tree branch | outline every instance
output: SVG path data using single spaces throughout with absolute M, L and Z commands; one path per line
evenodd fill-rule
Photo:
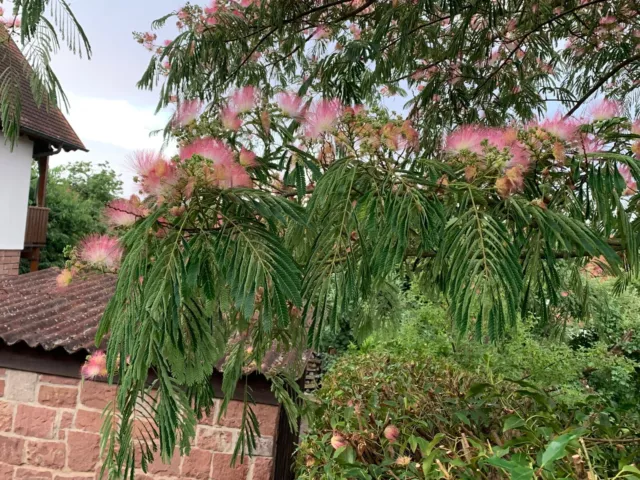
M 603 3 L 608 0 L 593 0 L 590 2 L 579 5 L 556 15 L 545 21 L 539 24 L 520 38 L 517 46 L 509 54 L 505 60 L 488 75 L 483 83 L 476 88 L 476 96 L 480 89 L 482 89 L 496 74 L 500 72 L 516 53 L 520 48 L 528 37 L 537 32 L 544 27 L 563 17 L 576 11 L 599 3 Z
M 640 53 L 628 58 L 624 61 L 618 64 L 590 88 L 584 96 L 580 98 L 572 108 L 567 113 L 564 118 L 568 118 L 576 112 L 581 105 L 585 102 L 605 84 L 609 79 L 615 75 L 621 70 L 632 63 L 636 61 L 640 60 Z

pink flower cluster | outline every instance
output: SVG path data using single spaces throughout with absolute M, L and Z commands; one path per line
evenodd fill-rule
M 79 259 L 90 266 L 111 271 L 117 269 L 120 263 L 123 253 L 123 249 L 120 245 L 118 239 L 110 236 L 93 234 L 81 242 L 78 248 L 78 255 Z
M 118 199 L 114 200 L 108 204 L 105 209 L 105 214 L 108 224 L 115 227 L 127 227 L 132 225 L 140 218 L 145 217 L 145 211 L 142 207 L 140 198 L 133 194 L 129 200 L 123 199 Z
M 240 153 L 240 163 L 235 161 L 233 152 L 225 143 L 218 139 L 208 137 L 194 140 L 190 143 L 181 147 L 180 152 L 180 156 L 181 160 L 187 160 L 196 154 L 212 161 L 212 167 L 205 166 L 203 170 L 205 173 L 205 178 L 210 184 L 219 188 L 252 188 L 252 181 L 250 176 L 244 167 L 251 167 L 256 165 L 255 158 L 255 154 L 243 148 Z
M 107 368 L 107 362 L 106 355 L 103 351 L 99 350 L 88 356 L 86 361 L 81 368 L 81 375 L 83 379 L 94 379 L 98 377 L 106 377 L 108 373 Z
M 324 133 L 328 133 L 334 130 L 337 121 L 345 110 L 339 99 L 322 99 L 307 108 L 303 99 L 293 92 L 281 92 L 276 97 L 276 101 L 281 111 L 287 116 L 297 120 L 305 125 L 305 135 L 310 138 L 317 138 Z
M 6 18 L 4 17 L 0 17 L 0 25 L 4 25 L 7 28 L 19 28 L 21 25 L 21 18 L 19 17 L 10 17 Z M 0 10 L 0 15 L 2 15 L 2 13 Z
M 335 99 L 323 99 L 314 104 L 305 117 L 306 128 L 304 134 L 310 138 L 317 138 L 324 133 L 332 132 L 334 130 L 336 123 L 343 111 L 343 107 L 339 100 Z
M 445 146 L 445 150 L 450 153 L 457 154 L 467 151 L 482 156 L 484 153 L 484 144 L 491 145 L 502 151 L 506 149 L 511 154 L 511 159 L 507 166 L 519 166 L 525 170 L 529 168 L 530 162 L 529 154 L 526 149 L 517 139 L 517 131 L 512 128 L 496 128 L 484 127 L 476 125 L 464 125 L 455 130 L 446 137 Z
M 165 191 L 176 183 L 177 179 L 177 173 L 175 165 L 160 154 L 156 152 L 148 150 L 139 150 L 134 153 L 132 161 L 137 174 L 137 181 L 141 186 L 143 192 L 161 197 Z
M 591 118 L 596 121 L 601 121 L 610 119 L 621 115 L 622 107 L 619 102 L 613 100 L 607 99 L 602 99 L 592 105 L 589 111 Z
M 201 102 L 197 100 L 184 100 L 179 103 L 175 113 L 172 120 L 173 125 L 183 127 L 198 117 L 202 108 Z

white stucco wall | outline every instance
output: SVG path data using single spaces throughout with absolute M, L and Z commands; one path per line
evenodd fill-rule
M 23 250 L 30 182 L 30 174 L 33 152 L 33 142 L 24 137 L 20 137 L 12 152 L 9 143 L 5 144 L 5 138 L 0 131 L 0 250 Z

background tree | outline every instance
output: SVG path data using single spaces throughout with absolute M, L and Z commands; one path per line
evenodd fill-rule
M 65 259 L 64 251 L 67 246 L 75 246 L 80 240 L 93 233 L 105 233 L 107 229 L 104 213 L 104 206 L 122 193 L 122 184 L 115 172 L 106 163 L 92 164 L 88 162 L 74 162 L 55 167 L 50 170 L 47 183 L 47 206 L 50 210 L 46 245 L 41 252 L 40 268 L 64 267 Z M 33 171 L 30 199 L 34 203 L 37 178 L 37 172 Z

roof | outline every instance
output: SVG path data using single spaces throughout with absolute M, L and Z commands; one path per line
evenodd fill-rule
M 91 352 L 96 350 L 95 337 L 98 325 L 109 301 L 115 291 L 117 276 L 113 274 L 91 273 L 80 279 L 75 279 L 67 287 L 57 287 L 56 279 L 61 269 L 52 268 L 17 276 L 0 278 L 0 338 L 10 346 L 23 341 L 32 348 L 40 346 L 48 351 L 60 347 L 71 354 L 81 351 Z M 304 352 L 302 356 L 296 351 L 285 352 L 275 346 L 264 355 L 261 369 L 265 372 L 284 369 L 292 369 L 298 376 L 302 375 L 309 352 Z M 222 358 L 216 365 L 217 370 L 223 371 L 226 358 Z M 249 368 L 244 373 L 250 373 L 254 370 Z
M 57 287 L 56 278 L 61 271 L 55 267 L 23 275 L 0 279 L 0 338 L 10 345 L 23 341 L 31 347 L 42 346 L 46 351 L 62 346 L 69 354 L 82 350 L 91 351 L 96 349 L 95 336 L 100 318 L 115 290 L 116 275 L 92 274 L 63 288 Z
M 33 70 L 16 44 L 3 27 L 0 26 L 0 75 L 8 67 L 17 72 L 20 91 L 21 112 L 20 125 L 21 132 L 29 136 L 47 141 L 52 145 L 67 150 L 81 150 L 88 151 L 61 111 L 55 106 L 42 104 L 38 106 L 33 94 L 31 86 L 31 78 Z

